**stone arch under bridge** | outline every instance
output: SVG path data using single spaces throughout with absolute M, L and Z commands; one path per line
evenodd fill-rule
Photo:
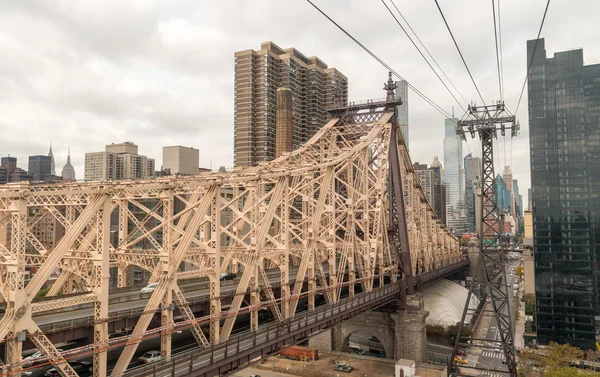
M 394 358 L 395 337 L 395 333 L 389 330 L 396 325 L 389 313 L 383 312 L 377 312 L 373 311 L 362 314 L 348 321 L 337 327 L 334 336 L 335 338 L 336 350 L 342 352 L 348 352 L 350 337 L 357 332 L 361 332 L 377 338 L 383 346 L 387 358 Z
M 426 319 L 429 313 L 423 309 L 423 300 L 421 292 L 407 297 L 407 310 L 393 311 L 372 311 L 363 313 L 343 322 L 336 326 L 309 339 L 309 346 L 324 352 L 333 351 L 348 352 L 349 339 L 352 334 L 359 331 L 366 332 L 378 338 L 385 350 L 386 358 L 395 359 L 407 359 L 426 363 L 427 357 Z

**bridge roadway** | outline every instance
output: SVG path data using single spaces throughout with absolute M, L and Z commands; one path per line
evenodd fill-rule
M 85 304 L 73 310 L 58 309 L 34 314 L 33 319 L 43 332 L 48 334 L 53 343 L 60 343 L 87 337 L 89 326 L 94 323 L 93 310 L 93 304 Z M 110 294 L 109 319 L 109 331 L 113 332 L 116 330 L 132 326 L 145 308 L 151 293 L 141 293 L 139 290 Z M 186 299 L 190 304 L 191 309 L 196 312 L 200 312 L 204 309 L 208 309 L 209 294 L 208 279 L 204 281 L 197 281 L 180 285 Z M 234 297 L 237 286 L 238 280 L 221 280 L 221 296 L 223 304 L 227 304 Z M 267 270 L 267 275 L 273 289 L 277 289 L 279 285 L 279 269 Z M 297 271 L 297 266 L 290 270 L 292 281 Z M 24 349 L 30 348 L 24 345 Z
M 59 343 L 87 337 L 89 324 L 93 324 L 93 307 L 90 303 L 73 310 L 54 310 L 35 314 L 33 318 L 43 332 L 51 336 L 52 343 Z M 131 326 L 143 311 L 151 294 L 144 294 L 137 291 L 122 292 L 111 294 L 109 310 L 110 321 L 109 326 L 110 332 Z M 208 281 L 197 281 L 190 283 L 182 283 L 181 287 L 185 297 L 193 311 L 200 313 L 203 308 L 208 310 Z M 439 270 L 435 270 L 422 274 L 422 283 L 426 285 L 449 275 L 468 264 L 468 260 L 466 259 L 458 263 Z M 226 280 L 221 282 L 221 296 L 223 304 L 227 304 L 234 297 L 237 286 L 237 280 Z M 267 270 L 270 285 L 276 290 L 279 286 L 279 269 Z M 290 269 L 290 281 L 293 281 L 297 272 L 297 267 Z M 24 349 L 30 348 L 25 345 Z

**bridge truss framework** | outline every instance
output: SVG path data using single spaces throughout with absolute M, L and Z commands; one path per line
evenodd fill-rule
M 125 346 L 111 376 L 123 375 L 145 334 L 160 332 L 162 358 L 171 358 L 171 334 L 176 326 L 186 325 L 203 348 L 227 340 L 239 315 L 249 312 L 251 329 L 258 328 L 258 309 L 269 308 L 279 323 L 294 317 L 300 297 L 307 298 L 309 310 L 314 310 L 316 293 L 322 293 L 328 303 L 338 302 L 345 286 L 353 297 L 355 284 L 360 281 L 364 291 L 372 291 L 385 275 L 396 282 L 399 269 L 407 278 L 444 267 L 462 259 L 457 240 L 444 227 L 425 198 L 397 125 L 395 98 L 344 108 L 303 147 L 259 166 L 225 173 L 206 173 L 195 177 L 161 178 L 153 180 L 32 185 L 27 183 L 3 185 L 0 190 L 0 292 L 7 308 L 0 322 L 0 341 L 6 342 L 5 371 L 16 377 L 22 373 L 21 343 L 27 336 L 63 376 L 78 376 L 67 361 L 85 350 L 93 352 L 93 376 L 107 376 L 107 349 Z M 125 286 L 127 268 L 137 266 L 149 271 L 157 284 L 131 336 L 108 340 L 108 296 L 111 271 L 117 274 L 117 286 Z M 60 353 L 39 328 L 32 314 L 89 303 L 94 304 L 94 344 Z M 210 283 L 210 314 L 196 319 L 177 284 L 190 278 L 207 278 Z M 241 275 L 231 307 L 223 313 L 220 298 L 220 274 L 230 270 Z M 32 302 L 51 276 L 59 270 L 59 276 L 47 294 L 57 299 Z M 270 268 L 279 268 L 280 297 L 276 297 L 265 271 Z M 51 226 L 57 241 L 47 246 L 38 237 Z M 34 276 L 25 284 L 25 268 L 36 268 Z M 150 322 L 158 312 L 161 326 L 150 330 Z M 77 295 L 60 296 L 65 292 L 71 292 L 76 285 L 84 291 Z M 178 309 L 184 320 L 174 323 L 174 307 Z M 290 276 L 290 266 L 297 268 L 297 276 Z M 398 233 L 398 226 L 405 226 L 406 234 Z M 245 295 L 249 295 L 249 305 L 244 305 Z M 202 327 L 210 327 L 208 338 Z

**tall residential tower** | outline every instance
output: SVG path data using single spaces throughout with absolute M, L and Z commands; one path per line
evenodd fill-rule
M 533 227 L 537 324 L 537 343 L 544 344 L 554 341 L 590 349 L 595 347 L 595 334 L 600 328 L 600 105 L 600 64 L 584 65 L 583 50 L 577 49 L 555 53 L 553 57 L 547 59 L 544 39 L 533 40 L 527 41 L 527 65 L 532 60 L 528 82 L 529 124 Z
M 348 104 L 348 85 L 347 78 L 335 68 L 330 68 L 317 57 L 308 57 L 294 48 L 283 49 L 272 42 L 263 42 L 260 50 L 243 50 L 235 53 L 234 124 L 234 166 L 241 167 L 255 166 L 264 161 L 274 160 L 276 153 L 276 122 L 277 90 L 281 87 L 290 88 L 292 97 L 292 147 L 295 149 L 312 137 L 329 119 L 328 109 L 333 107 L 335 92 L 342 104 Z

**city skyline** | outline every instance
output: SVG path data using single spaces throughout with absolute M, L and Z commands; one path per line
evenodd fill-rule
M 83 172 L 84 155 L 113 141 L 130 140 L 145 146 L 147 156 L 159 159 L 164 145 L 187 145 L 200 149 L 200 166 L 205 167 L 233 166 L 233 52 L 257 45 L 264 40 L 272 39 L 285 46 L 292 46 L 315 55 L 344 72 L 351 84 L 349 100 L 380 98 L 380 80 L 387 72 L 306 3 L 289 6 L 276 1 L 266 1 L 259 14 L 249 6 L 225 1 L 217 7 L 184 2 L 177 5 L 112 3 L 108 1 L 93 7 L 82 5 L 74 9 L 67 5 L 22 2 L 0 5 L 0 21 L 7 26 L 5 38 L 0 43 L 7 56 L 5 69 L 0 74 L 3 89 L 0 101 L 4 116 L 1 125 L 6 137 L 0 156 L 14 156 L 24 162 L 29 155 L 46 154 L 51 139 L 57 166 L 64 164 L 70 144 L 72 164 L 77 172 Z M 371 31 L 354 29 L 355 12 L 341 12 L 335 4 L 323 3 L 322 7 L 377 53 L 406 79 L 450 113 L 453 106 L 457 118 L 463 113 L 396 25 L 386 23 L 387 33 L 379 26 Z M 474 22 L 469 26 L 461 24 L 462 7 L 446 7 L 447 16 L 486 101 L 497 99 L 497 80 L 494 74 L 493 30 L 488 21 L 489 3 L 468 6 Z M 535 38 L 544 6 L 543 0 L 527 3 L 527 13 L 520 1 L 503 1 L 503 13 L 515 15 L 503 21 L 504 70 L 507 105 L 514 110 L 525 74 L 525 40 Z M 436 11 L 434 3 L 414 2 L 402 5 L 400 9 L 468 101 L 478 97 L 442 23 L 426 23 Z M 554 3 L 546 22 L 564 27 L 544 29 L 548 50 L 557 51 L 595 45 L 593 14 L 600 12 L 600 3 Z M 410 96 L 410 148 L 412 161 L 429 161 L 442 147 L 444 117 L 412 92 Z M 525 91 L 517 117 L 522 127 L 521 135 L 512 142 L 512 160 L 528 161 L 527 91 Z M 347 9 L 361 9 L 361 20 L 378 25 L 387 12 L 381 4 L 350 1 Z M 529 163 L 522 163 L 513 172 L 525 193 L 530 188 Z M 587 48 L 586 59 L 591 63 L 600 60 L 600 48 Z M 286 27 L 291 24 L 312 24 L 316 30 L 308 32 Z M 479 146 L 469 140 L 468 145 L 475 156 L 480 155 Z M 240 26 L 234 30 L 223 29 L 224 20 Z M 111 29 L 102 28 L 102 23 L 108 19 L 114 20 Z M 133 16 L 140 21 L 135 27 L 129 21 Z M 489 53 L 479 54 L 482 45 L 488 47 Z M 168 130 L 158 142 L 155 134 Z M 27 130 L 28 138 L 20 137 L 21 130 Z M 94 146 L 87 147 L 92 134 Z M 36 24 L 35 30 L 22 26 Z M 66 23 L 67 16 L 77 22 Z M 510 148 L 507 140 L 507 160 Z

